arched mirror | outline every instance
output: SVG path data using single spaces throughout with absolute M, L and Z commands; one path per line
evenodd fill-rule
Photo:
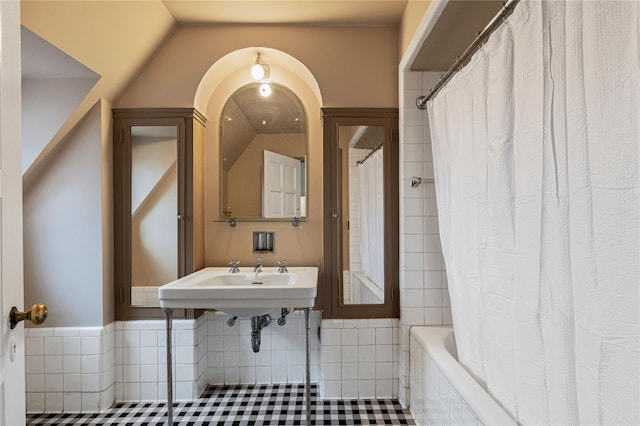
M 325 177 L 325 205 L 327 209 L 325 224 L 325 265 L 330 274 L 330 283 L 326 287 L 330 307 L 325 306 L 325 317 L 349 318 L 397 317 L 399 312 L 398 293 L 398 117 L 396 109 L 370 109 L 324 108 L 323 112 Z
M 221 193 L 221 219 L 265 219 L 306 217 L 307 197 L 306 183 L 307 145 L 306 130 L 307 126 L 305 112 L 299 99 L 290 89 L 278 84 L 251 83 L 240 88 L 229 98 L 223 110 L 220 129 Z

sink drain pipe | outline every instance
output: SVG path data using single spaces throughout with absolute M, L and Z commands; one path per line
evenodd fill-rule
M 251 325 L 252 329 L 251 334 L 251 343 L 252 349 L 254 353 L 258 353 L 260 351 L 261 337 L 261 332 L 263 328 L 269 326 L 271 322 L 271 316 L 268 314 L 264 315 L 251 317 Z

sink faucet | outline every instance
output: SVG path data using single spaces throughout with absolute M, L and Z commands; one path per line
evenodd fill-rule
M 262 272 L 262 259 L 261 257 L 257 257 L 256 261 L 256 265 L 254 268 L 254 272 L 257 274 Z
M 281 260 L 279 261 L 278 262 L 279 267 L 278 269 L 278 273 L 287 273 L 288 271 L 286 267 L 287 263 L 288 263 L 287 260 Z
M 229 273 L 238 273 L 239 271 L 239 270 L 238 266 L 240 262 L 237 260 L 231 260 L 229 263 L 231 266 L 229 270 Z

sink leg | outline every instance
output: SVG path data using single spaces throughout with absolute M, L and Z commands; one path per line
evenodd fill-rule
M 306 415 L 307 425 L 311 425 L 311 396 L 310 387 L 311 385 L 310 370 L 310 314 L 311 308 L 304 308 L 304 311 L 306 334 L 305 338 L 306 342 L 306 379 L 305 383 L 306 403 Z
M 167 370 L 167 423 L 169 426 L 173 426 L 174 422 L 173 409 L 173 389 L 172 366 L 173 368 L 172 359 L 172 317 L 174 309 L 172 308 L 163 308 L 166 322 L 166 348 Z

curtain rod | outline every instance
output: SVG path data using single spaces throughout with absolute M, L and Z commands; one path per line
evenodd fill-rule
M 449 69 L 440 79 L 438 83 L 433 87 L 427 95 L 418 97 L 416 101 L 416 106 L 422 110 L 426 109 L 427 102 L 437 94 L 440 90 L 459 69 L 461 69 L 466 60 L 483 44 L 486 38 L 500 25 L 513 9 L 520 0 L 508 0 L 499 12 L 481 32 L 477 34 L 475 39 L 467 49 L 463 53 L 461 56 L 457 57 L 455 62 Z
M 370 151 L 365 157 L 355 163 L 358 165 L 359 165 L 363 163 L 372 155 L 381 148 L 383 147 L 383 143 L 385 142 L 380 142 L 377 146 Z

